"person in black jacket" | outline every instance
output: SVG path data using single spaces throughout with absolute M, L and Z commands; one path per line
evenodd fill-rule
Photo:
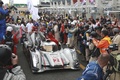
M 0 80 L 26 80 L 25 74 L 24 74 L 22 69 L 21 68 L 18 64 L 18 59 L 17 55 L 13 54 L 12 53 L 11 48 L 6 45 L 0 45 Z M 13 68 L 9 70 L 7 67 L 8 66 L 12 64 L 13 66 Z

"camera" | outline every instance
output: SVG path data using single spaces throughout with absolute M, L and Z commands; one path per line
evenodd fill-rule
M 116 44 L 113 44 L 109 45 L 108 49 L 112 51 L 114 51 L 118 50 L 118 45 Z

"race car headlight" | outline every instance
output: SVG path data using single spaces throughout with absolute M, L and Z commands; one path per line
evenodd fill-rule
M 33 66 L 36 67 L 38 66 L 36 65 L 40 62 L 39 61 L 38 55 L 34 54 L 33 57 Z

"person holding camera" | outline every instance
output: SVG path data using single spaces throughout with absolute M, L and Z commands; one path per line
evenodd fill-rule
M 8 9 L 4 10 L 3 8 L 3 4 L 5 4 L 0 0 L 0 42 L 2 40 L 3 36 L 4 34 L 5 36 L 6 28 L 6 19 L 5 21 L 6 17 L 6 16 L 9 12 L 9 10 Z
M 110 53 L 117 56 L 115 57 L 114 55 L 114 58 L 119 57 L 120 53 L 119 55 L 120 49 L 120 32 L 119 28 L 113 28 L 113 30 L 112 30 L 114 34 L 114 36 L 112 40 L 112 43 L 118 45 L 118 50 L 113 51 Z M 118 64 L 116 65 L 118 65 L 120 64 L 116 63 L 113 65 L 111 66 L 113 66 L 115 67 L 113 68 L 116 68 L 114 72 L 110 75 L 110 80 L 119 80 L 120 76 L 120 72 L 118 68 L 120 67 L 118 67 L 114 66 L 114 65 Z M 115 59 L 117 60 L 119 59 Z M 118 62 L 120 61 L 116 61 Z
M 118 50 L 119 52 L 115 53 L 117 54 L 118 53 L 120 52 L 120 31 L 119 28 L 113 28 L 112 30 L 114 35 L 112 41 L 113 44 L 117 44 L 118 46 Z
M 23 71 L 19 65 L 18 64 L 18 59 L 17 55 L 13 54 L 12 53 L 11 49 L 9 49 L 11 48 L 6 45 L 2 45 L 1 43 L 0 48 L 0 80 L 26 80 L 26 77 Z M 8 66 L 12 64 L 13 66 L 13 68 L 9 70 L 7 67 Z
M 101 34 L 102 39 L 100 40 L 99 40 L 95 38 L 92 39 L 94 45 L 98 48 L 99 48 L 101 54 L 102 53 L 108 52 L 106 50 L 111 43 L 111 39 L 108 35 L 108 31 L 107 30 L 103 30 L 102 29 Z

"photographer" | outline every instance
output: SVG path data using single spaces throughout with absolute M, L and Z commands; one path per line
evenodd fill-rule
M 102 39 L 99 41 L 98 39 L 94 38 L 92 40 L 95 46 L 100 49 L 100 53 L 105 53 L 106 51 L 106 50 L 111 43 L 111 39 L 110 38 L 108 35 L 108 31 L 107 30 L 103 30 L 102 29 L 101 34 Z
M 113 28 L 112 32 L 113 30 L 114 36 L 112 40 L 112 42 L 113 44 L 117 44 L 118 45 L 118 50 L 114 51 L 111 52 L 111 54 L 116 55 L 116 57 L 119 56 L 119 52 L 120 52 L 120 34 L 119 33 L 120 33 L 120 31 L 119 28 Z M 119 80 L 120 77 L 120 72 L 118 71 L 119 69 L 118 69 L 119 67 L 118 68 L 115 66 L 114 65 L 116 65 L 116 64 L 119 65 L 119 64 L 116 63 L 113 65 L 112 66 L 114 66 L 114 68 L 116 68 L 115 72 L 111 74 L 111 76 L 110 76 L 110 80 Z M 120 62 L 118 61 L 118 62 Z M 115 56 L 114 56 L 115 57 Z M 116 60 L 117 60 L 117 59 Z M 118 69 L 118 70 L 117 70 Z
M 100 54 L 99 48 L 98 48 L 93 44 L 92 39 L 93 38 L 98 39 L 99 37 L 97 33 L 98 32 L 92 31 L 90 34 L 91 38 L 89 46 L 90 54 L 91 57 L 90 58 L 89 62 L 94 61 L 96 61 Z
M 9 12 L 9 10 L 5 10 L 3 9 L 3 5 L 4 3 L 0 0 L 0 42 L 2 40 L 3 36 L 4 34 L 5 36 L 6 26 L 6 20 L 5 22 L 6 16 Z
M 18 67 L 18 57 L 14 54 L 12 54 L 12 52 L 10 48 L 6 45 L 0 45 L 0 80 L 26 80 L 25 73 L 24 75 L 23 71 L 19 65 Z M 14 67 L 10 70 L 7 69 L 7 65 L 8 66 L 12 64 L 13 66 Z
M 119 53 L 120 52 L 120 33 L 119 35 L 120 31 L 119 28 L 113 28 L 113 31 L 112 29 L 114 36 L 112 40 L 112 43 L 115 44 L 119 45 L 118 46 L 118 48 L 119 52 L 116 53 Z

